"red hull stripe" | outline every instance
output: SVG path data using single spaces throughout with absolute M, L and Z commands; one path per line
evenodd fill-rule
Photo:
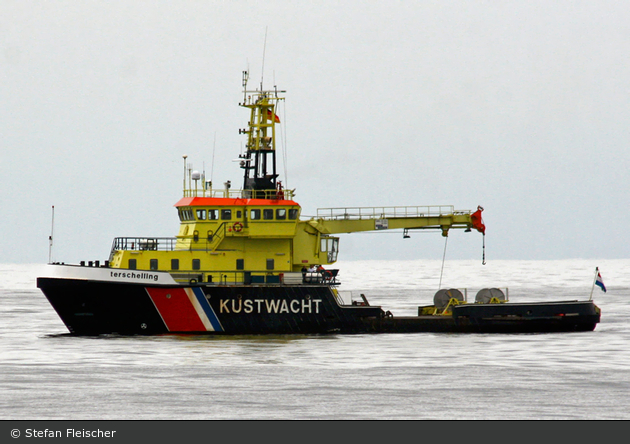
M 206 314 L 207 307 L 203 307 L 191 288 L 169 288 L 147 287 L 146 290 L 163 320 L 168 330 L 172 332 L 184 332 L 217 331 L 215 327 Z M 215 315 L 216 324 L 220 325 Z M 203 299 L 207 305 L 209 305 L 204 297 Z

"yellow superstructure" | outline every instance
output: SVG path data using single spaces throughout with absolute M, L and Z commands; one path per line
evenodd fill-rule
M 452 228 L 475 229 L 485 231 L 480 217 L 481 207 L 474 213 L 470 211 L 456 211 L 450 206 L 343 208 L 320 209 L 315 217 L 300 219 L 301 207 L 293 199 L 293 191 L 284 189 L 276 171 L 275 127 L 281 122 L 276 113 L 277 103 L 282 100 L 277 91 L 247 91 L 247 73 L 243 73 L 244 101 L 240 105 L 251 110 L 247 128 L 238 131 L 247 136 L 246 153 L 239 157 L 240 167 L 244 170 L 243 189 L 231 190 L 231 182 L 226 182 L 223 189 L 215 189 L 198 173 L 187 170 L 184 155 L 184 196 L 176 205 L 180 220 L 180 228 L 176 238 L 115 238 L 109 260 L 109 267 L 116 268 L 169 271 L 178 282 L 253 283 L 302 283 L 302 270 L 315 265 L 329 265 L 336 262 L 339 249 L 339 238 L 333 234 L 392 229 L 439 229 L 445 237 Z

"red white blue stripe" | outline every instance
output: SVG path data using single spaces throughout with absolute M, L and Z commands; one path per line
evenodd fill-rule
M 598 269 L 595 282 L 595 285 L 599 286 L 602 290 L 602 291 L 606 292 L 606 288 L 603 282 L 603 280 L 599 271 Z
M 205 296 L 201 288 L 197 287 L 166 288 L 154 287 L 147 287 L 146 290 L 169 332 L 200 332 L 204 331 L 213 332 L 223 332 L 224 330 L 220 322 Z

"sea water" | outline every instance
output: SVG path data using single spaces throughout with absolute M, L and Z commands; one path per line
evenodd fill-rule
M 36 285 L 35 279 L 42 271 L 42 265 L 0 265 L 0 420 L 266 419 L 630 419 L 630 260 L 564 260 L 560 261 L 489 261 L 485 266 L 478 261 L 384 261 L 338 262 L 341 295 L 348 301 L 364 294 L 372 305 L 379 305 L 399 316 L 416 314 L 418 305 L 430 305 L 437 288 L 460 288 L 471 303 L 480 288 L 500 287 L 512 302 L 567 300 L 587 300 L 591 297 L 602 310 L 601 322 L 593 332 L 538 334 L 459 334 L 447 333 L 212 337 L 178 336 L 134 337 L 72 337 Z M 592 286 L 596 265 L 600 270 L 608 292 Z

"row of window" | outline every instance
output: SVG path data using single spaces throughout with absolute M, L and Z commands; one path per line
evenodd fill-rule
M 233 216 L 239 221 L 242 217 L 242 211 L 229 209 L 197 209 L 193 212 L 192 208 L 182 208 L 179 212 L 180 221 L 207 220 L 232 220 Z M 296 220 L 300 211 L 296 209 L 276 208 L 278 209 L 251 209 L 249 215 L 249 220 Z
M 251 209 L 250 212 L 250 220 L 274 220 L 274 209 Z M 298 216 L 298 209 L 291 209 L 287 210 L 283 208 L 275 209 L 275 220 L 287 220 L 287 216 L 289 220 L 296 220 Z
M 171 270 L 180 270 L 180 263 L 179 259 L 171 259 Z M 149 263 L 150 270 L 159 270 L 158 263 L 158 259 L 150 259 L 150 265 Z M 200 270 L 201 266 L 200 259 L 192 259 L 192 270 Z M 134 270 L 137 268 L 137 259 L 129 259 L 128 268 Z
M 171 259 L 171 270 L 180 270 L 180 259 Z M 192 259 L 192 270 L 200 270 L 201 266 L 200 259 Z M 150 270 L 158 270 L 158 259 L 150 259 Z M 244 270 L 244 259 L 236 259 L 236 270 Z M 137 259 L 129 259 L 128 268 L 133 270 L 137 269 Z M 274 259 L 267 259 L 266 264 L 266 270 L 274 270 Z

